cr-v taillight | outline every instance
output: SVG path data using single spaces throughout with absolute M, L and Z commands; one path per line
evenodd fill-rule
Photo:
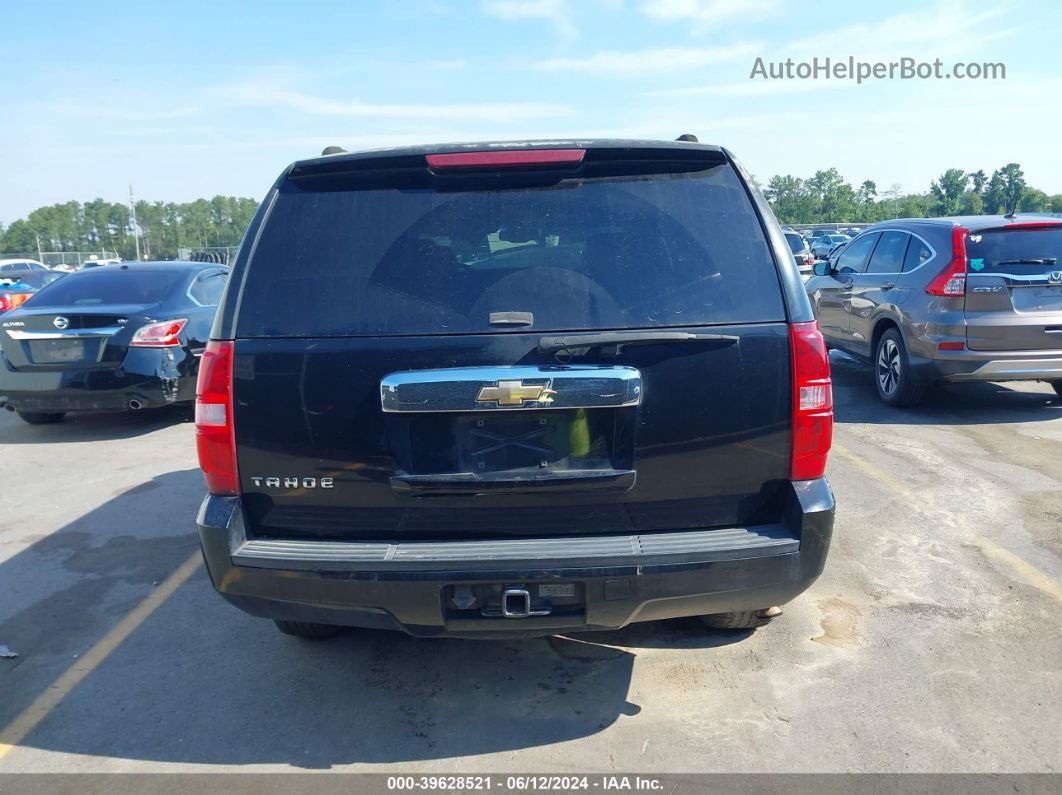
M 955 226 L 952 231 L 952 257 L 945 267 L 925 289 L 926 293 L 936 296 L 965 296 L 966 275 L 967 271 L 966 237 L 969 231 L 963 227 Z
M 200 361 L 195 410 L 196 438 L 199 461 L 210 493 L 217 495 L 238 495 L 240 491 L 236 460 L 232 405 L 233 342 L 210 340 Z
M 809 480 L 823 476 L 832 440 L 833 413 L 832 384 L 827 349 L 816 321 L 790 324 L 790 340 L 793 387 L 792 426 L 793 439 L 790 476 L 792 480 Z

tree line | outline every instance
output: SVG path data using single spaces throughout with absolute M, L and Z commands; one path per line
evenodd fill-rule
M 803 179 L 790 175 L 775 175 L 762 189 L 780 222 L 787 224 L 805 224 L 839 222 L 857 222 L 872 223 L 892 218 L 993 214 L 1005 214 L 1013 211 L 1062 213 L 1062 194 L 1049 195 L 1027 184 L 1019 163 L 1009 163 L 987 175 L 984 170 L 968 172 L 958 168 L 949 168 L 930 184 L 929 191 L 903 194 L 898 184 L 880 194 L 874 181 L 866 180 L 856 188 L 844 180 L 835 168 L 817 171 L 811 178 Z
M 186 203 L 136 201 L 134 207 L 139 240 L 135 238 L 130 205 L 97 199 L 83 203 L 72 201 L 36 209 L 25 218 L 13 222 L 6 228 L 0 225 L 0 253 L 31 253 L 39 251 L 111 251 L 126 259 L 135 259 L 138 242 L 142 259 L 175 259 L 181 247 L 191 248 L 239 245 L 244 232 L 259 204 L 253 199 L 219 195 Z
M 0 254 L 46 251 L 114 251 L 124 259 L 135 259 L 138 241 L 142 259 L 174 259 L 180 248 L 237 246 L 259 203 L 252 199 L 219 195 L 186 203 L 137 201 L 135 207 L 137 241 L 129 205 L 97 199 L 83 203 L 72 201 L 40 208 L 5 228 L 0 224 Z M 983 170 L 969 172 L 950 167 L 923 193 L 902 193 L 899 184 L 880 194 L 874 180 L 863 181 L 857 189 L 844 180 L 835 168 L 818 171 L 806 180 L 792 175 L 774 175 L 762 190 L 780 221 L 786 224 L 845 222 L 871 223 L 891 218 L 991 214 L 1003 214 L 1013 211 L 1062 213 L 1062 194 L 1051 195 L 1027 185 L 1019 163 L 1009 163 L 987 175 Z

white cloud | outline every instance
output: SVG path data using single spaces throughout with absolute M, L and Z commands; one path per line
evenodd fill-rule
M 974 8 L 958 0 L 942 0 L 932 6 L 879 19 L 843 26 L 794 41 L 774 53 L 764 55 L 764 63 L 783 62 L 790 57 L 797 63 L 818 57 L 821 63 L 828 57 L 835 61 L 846 61 L 850 55 L 857 61 L 889 63 L 907 57 L 929 62 L 941 57 L 945 71 L 951 68 L 953 62 L 962 58 L 996 60 L 985 55 L 985 45 L 1013 34 L 1014 29 L 1000 27 L 996 22 L 1008 13 L 1010 5 Z M 855 81 L 832 79 L 786 79 L 768 80 L 758 78 L 745 81 L 676 88 L 654 92 L 654 96 L 720 96 L 749 97 L 800 94 L 856 87 Z M 931 85 L 934 81 L 905 81 L 908 86 Z M 892 82 L 873 80 L 863 86 Z M 754 64 L 750 58 L 749 73 Z
M 163 110 L 141 110 L 84 105 L 76 103 L 60 102 L 46 106 L 48 111 L 57 114 L 109 121 L 154 121 L 192 116 L 199 112 L 197 108 L 188 106 Z
M 737 97 L 771 96 L 808 93 L 858 87 L 854 82 L 834 80 L 750 80 L 742 82 L 723 83 L 663 90 L 651 92 L 651 96 L 670 97 L 714 96 Z
M 769 15 L 779 8 L 778 0 L 646 0 L 642 5 L 642 12 L 648 17 L 666 22 L 674 22 L 685 21 L 693 24 L 695 31 L 701 31 L 718 23 L 737 17 L 744 19 L 757 18 Z
M 986 44 L 1012 35 L 1015 29 L 999 27 L 1000 17 L 1010 17 L 1013 6 L 1008 2 L 975 8 L 959 0 L 942 0 L 935 5 L 877 20 L 856 23 L 803 38 L 793 42 L 784 49 L 785 54 L 804 58 L 830 56 L 836 58 L 846 58 L 850 55 L 861 61 L 888 61 L 906 57 L 930 61 L 937 57 L 956 57 L 964 53 L 980 53 Z
M 484 13 L 490 16 L 509 21 L 542 20 L 550 22 L 560 35 L 570 38 L 578 35 L 567 0 L 482 0 L 481 7 Z
M 391 104 L 367 103 L 357 99 L 336 100 L 277 87 L 273 84 L 249 82 L 226 85 L 220 89 L 225 96 L 242 104 L 261 107 L 287 108 L 313 115 L 420 121 L 489 121 L 495 123 L 570 116 L 576 113 L 571 107 L 559 103 L 513 102 L 445 104 Z
M 709 48 L 679 47 L 652 49 L 625 52 L 613 51 L 602 51 L 586 58 L 559 58 L 540 62 L 539 68 L 552 71 L 573 71 L 599 75 L 643 75 L 682 72 L 722 62 L 743 58 L 751 58 L 763 48 L 760 44 L 736 44 L 728 46 Z

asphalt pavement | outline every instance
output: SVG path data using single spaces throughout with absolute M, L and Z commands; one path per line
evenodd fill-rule
M 20 656 L 0 661 L 0 772 L 238 771 L 313 770 L 440 772 L 836 772 L 1058 772 L 1062 762 L 1062 403 L 1045 384 L 976 384 L 942 390 L 920 409 L 894 410 L 877 402 L 868 368 L 833 353 L 837 423 L 829 474 L 838 502 L 834 542 L 824 576 L 769 626 L 753 633 L 712 632 L 693 619 L 635 625 L 623 630 L 526 641 L 416 640 L 397 633 L 351 631 L 322 643 L 282 636 L 270 622 L 245 616 L 216 597 L 198 560 L 193 520 L 203 492 L 188 411 L 73 418 L 56 426 L 31 426 L 0 412 L 0 642 Z

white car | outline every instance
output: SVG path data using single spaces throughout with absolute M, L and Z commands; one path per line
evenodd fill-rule
M 837 247 L 850 241 L 850 238 L 841 234 L 826 234 L 817 238 L 812 242 L 810 247 L 812 253 L 816 259 L 826 259 L 830 253 Z
M 83 270 L 122 262 L 122 258 L 100 258 L 92 256 L 82 262 L 78 269 Z
M 11 258 L 7 259 L 0 259 L 0 272 L 22 270 L 20 271 L 31 270 L 50 270 L 48 267 L 38 261 L 24 258 Z

